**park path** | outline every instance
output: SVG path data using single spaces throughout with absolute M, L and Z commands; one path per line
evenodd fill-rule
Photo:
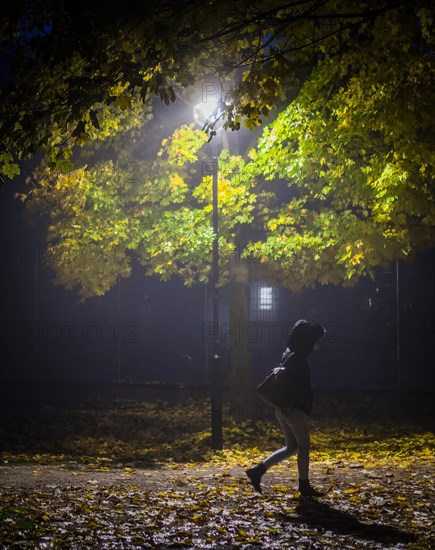
M 0 488 L 17 488 L 40 489 L 46 486 L 71 486 L 131 484 L 148 491 L 186 490 L 193 491 L 199 486 L 214 486 L 239 481 L 241 485 L 249 486 L 243 467 L 229 467 L 206 465 L 173 465 L 168 468 L 160 467 L 143 469 L 126 467 L 97 468 L 82 464 L 72 465 L 54 464 L 2 464 L 0 468 Z M 366 467 L 359 462 L 336 461 L 332 464 L 316 463 L 311 464 L 311 478 L 324 489 L 333 486 L 344 491 L 355 485 L 378 484 L 400 491 L 401 484 L 404 492 L 409 491 L 409 480 L 416 477 L 430 481 L 435 473 L 434 465 L 416 463 L 405 469 L 387 465 L 379 465 L 375 467 Z M 269 472 L 263 479 L 265 491 L 277 484 L 287 486 L 291 491 L 292 485 L 296 486 L 295 464 L 290 465 L 279 465 Z

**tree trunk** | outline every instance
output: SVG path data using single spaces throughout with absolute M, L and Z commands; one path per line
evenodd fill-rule
M 246 335 L 246 331 L 250 318 L 250 280 L 248 263 L 237 258 L 230 263 L 230 292 L 229 315 L 230 367 L 230 391 L 231 409 L 236 418 L 244 419 L 249 417 L 253 399 L 252 382 L 252 359 L 250 345 Z

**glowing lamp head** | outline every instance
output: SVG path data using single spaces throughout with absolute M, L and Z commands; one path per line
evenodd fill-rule
M 207 100 L 199 103 L 194 106 L 194 119 L 198 124 L 203 125 L 207 124 L 212 123 L 219 119 L 225 107 L 225 103 L 219 98 L 217 96 L 213 97 L 207 97 Z

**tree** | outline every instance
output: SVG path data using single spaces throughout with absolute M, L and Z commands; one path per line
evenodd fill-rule
M 245 254 L 254 256 L 282 282 L 292 289 L 329 283 L 354 284 L 362 275 L 373 274 L 375 269 L 412 254 L 416 249 L 433 245 L 435 241 L 435 189 L 433 184 L 435 163 L 432 113 L 434 109 L 432 36 L 426 24 L 432 22 L 431 15 L 421 9 L 418 19 L 409 23 L 400 12 L 390 13 L 369 25 L 362 25 L 353 41 L 348 31 L 328 42 L 328 50 L 297 97 L 263 133 L 255 150 L 250 153 L 251 161 L 245 168 L 246 181 L 253 179 L 269 183 L 271 202 L 264 214 L 265 238 L 249 245 Z M 277 188 L 277 178 L 284 184 Z
M 208 280 L 213 235 L 210 216 L 211 178 L 193 173 L 207 135 L 187 127 L 179 128 L 154 156 L 122 158 L 116 140 L 122 127 L 131 138 L 143 116 L 149 116 L 148 94 L 154 93 L 171 102 L 170 81 L 188 84 L 196 69 L 200 75 L 210 70 L 209 61 L 226 72 L 248 62 L 235 90 L 233 103 L 225 112 L 227 128 L 237 128 L 244 117 L 249 128 L 272 110 L 281 93 L 287 104 L 266 129 L 247 162 L 224 151 L 220 159 L 220 249 L 222 283 L 231 278 L 231 260 L 237 246 L 259 276 L 282 282 L 294 290 L 319 283 L 351 283 L 380 265 L 410 253 L 415 247 L 433 244 L 434 205 L 431 118 L 433 68 L 431 13 L 426 2 L 385 3 L 374 9 L 347 2 L 294 2 L 286 5 L 254 3 L 248 12 L 231 12 L 227 3 L 222 4 L 222 16 L 200 28 L 193 1 L 175 28 L 173 5 L 131 28 L 122 17 L 117 28 L 118 44 L 111 33 L 95 32 L 100 39 L 100 58 L 88 28 L 77 54 L 70 56 L 64 51 L 29 88 L 44 108 L 18 110 L 15 133 L 4 144 L 22 156 L 32 144 L 45 150 L 47 161 L 35 177 L 40 184 L 22 199 L 50 216 L 48 255 L 60 283 L 69 288 L 78 287 L 83 298 L 108 291 L 118 275 L 129 275 L 129 256 L 135 253 L 147 271 L 166 280 L 173 275 L 182 276 L 187 284 Z M 50 111 L 57 96 L 52 85 L 55 72 L 65 91 L 66 101 Z M 84 145 L 98 140 L 108 159 L 98 163 Z M 78 33 L 73 23 L 58 39 L 62 43 Z M 303 86 L 289 73 L 300 61 Z M 73 146 L 80 161 L 73 166 L 69 161 Z M 51 28 L 35 42 L 54 39 Z M 72 63 L 75 73 L 64 79 L 64 69 Z M 142 39 L 145 28 L 150 34 L 147 51 Z M 125 42 L 121 40 L 127 27 L 132 31 Z M 157 26 L 165 13 L 166 28 Z M 177 46 L 170 40 L 177 28 Z M 22 40 L 28 46 L 30 29 Z M 94 254 L 97 262 L 83 262 Z M 211 47 L 206 53 L 201 49 L 206 42 Z M 12 105 L 21 97 L 17 90 Z M 298 89 L 286 88 L 291 81 Z M 13 167 L 13 156 L 5 164 Z
M 212 209 L 212 175 L 200 159 L 201 148 L 208 139 L 205 133 L 185 124 L 176 129 L 170 137 L 164 139 L 154 159 L 126 158 L 117 158 L 102 161 L 86 155 L 81 164 L 65 173 L 42 164 L 33 176 L 37 183 L 29 192 L 18 196 L 27 204 L 29 213 L 45 214 L 48 220 L 46 259 L 55 274 L 54 282 L 72 290 L 77 290 L 81 299 L 104 295 L 116 282 L 118 277 L 130 276 L 133 261 L 143 265 L 145 274 L 159 276 L 164 282 L 174 276 L 182 277 L 186 285 L 208 282 L 211 271 L 211 261 L 214 238 L 211 215 Z M 237 253 L 241 231 L 254 221 L 253 213 L 257 197 L 247 184 L 236 177 L 245 164 L 240 156 L 231 155 L 224 149 L 219 157 L 219 228 L 220 286 L 229 283 L 240 286 L 240 281 L 234 281 L 235 265 L 233 260 Z M 239 381 L 235 386 L 238 400 L 242 394 L 246 400 L 251 390 L 249 382 L 249 360 L 240 361 L 240 350 L 247 351 L 246 342 L 232 349 L 233 359 L 238 358 L 237 368 L 245 371 L 245 377 L 232 376 Z M 236 292 L 234 302 L 240 305 L 240 292 Z M 144 134 L 140 142 L 145 143 L 148 138 Z
M 192 124 L 179 127 L 172 135 L 162 141 L 162 146 L 153 160 L 132 160 L 122 163 L 111 159 L 77 167 L 65 173 L 42 164 L 33 176 L 39 184 L 26 193 L 18 196 L 29 205 L 30 212 L 43 213 L 49 218 L 47 237 L 47 260 L 56 273 L 56 282 L 69 289 L 77 289 L 82 299 L 105 294 L 115 283 L 118 275 L 125 277 L 130 274 L 133 256 L 145 269 L 147 275 L 157 275 L 165 282 L 173 276 L 181 276 L 188 286 L 209 280 L 213 234 L 211 222 L 211 174 L 202 174 L 198 153 L 208 137 L 204 132 L 194 129 Z M 235 175 L 243 165 L 242 157 L 232 156 L 224 149 L 219 160 L 219 173 L 220 231 L 219 253 L 222 261 L 221 285 L 228 281 L 228 263 L 235 250 L 235 226 L 251 223 L 256 197 L 244 182 L 236 182 Z

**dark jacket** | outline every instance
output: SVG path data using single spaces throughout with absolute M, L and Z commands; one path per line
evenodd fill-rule
M 305 356 L 291 352 L 287 349 L 285 353 L 286 361 L 284 366 L 286 370 L 285 374 L 282 378 L 283 389 L 282 387 L 282 397 L 281 401 L 284 408 L 290 405 L 303 410 L 306 414 L 310 414 L 312 408 L 313 396 L 311 386 L 311 377 L 308 362 Z
M 283 407 L 291 405 L 304 411 L 305 413 L 310 414 L 312 408 L 313 398 L 311 383 L 311 377 L 307 357 L 317 341 L 325 332 L 322 326 L 317 324 L 312 324 L 304 320 L 301 320 L 296 323 L 291 332 L 288 339 L 288 346 L 282 356 L 281 365 L 285 367 L 286 371 L 282 379 L 283 387 Z

